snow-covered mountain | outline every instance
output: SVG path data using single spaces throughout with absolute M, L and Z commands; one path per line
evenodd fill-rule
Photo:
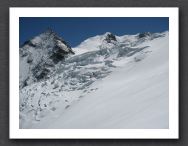
M 76 47 L 71 49 L 71 47 L 56 35 L 47 32 L 36 37 L 31 42 L 27 42 L 20 50 L 20 57 L 22 61 L 20 64 L 20 71 L 23 71 L 20 78 L 21 83 L 27 79 L 27 85 L 20 87 L 20 128 L 109 128 L 168 128 L 168 49 L 169 45 L 168 38 L 168 32 L 158 33 L 143 33 L 132 35 L 117 36 L 108 32 L 104 34 L 89 38 Z M 64 50 L 60 60 L 55 57 L 55 62 L 53 57 L 55 46 L 60 46 L 60 50 Z M 37 79 L 36 75 L 41 74 L 41 70 L 48 67 L 50 71 L 45 77 Z M 36 45 L 39 41 L 42 46 L 38 51 Z M 37 65 L 41 65 L 37 71 L 33 72 Z M 29 52 L 24 59 L 24 51 Z M 30 56 L 32 56 L 31 66 L 30 63 Z M 51 66 L 46 65 L 46 61 Z M 43 39 L 47 37 L 49 39 Z
M 74 53 L 68 43 L 66 42 L 54 32 L 52 30 L 48 29 L 48 30 L 38 36 L 37 36 L 32 39 L 27 41 L 21 46 L 19 54 L 20 54 L 20 83 L 20 88 L 22 88 L 34 82 L 36 82 L 42 79 L 47 79 L 56 69 L 62 60 L 63 60 L 69 55 Z

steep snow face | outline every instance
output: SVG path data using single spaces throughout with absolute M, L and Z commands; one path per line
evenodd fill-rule
M 74 54 L 74 53 L 71 48 L 65 41 L 52 31 L 51 30 L 47 30 L 47 31 L 39 35 L 28 41 L 26 41 L 20 49 L 20 77 L 19 75 L 20 83 L 20 88 L 22 88 L 34 82 L 38 81 L 42 79 L 49 78 L 50 74 L 54 71 L 59 62 L 60 62 L 70 54 Z
M 76 54 L 69 57 L 59 64 L 58 68 L 56 68 L 50 78 L 37 82 L 25 87 L 20 90 L 20 128 L 168 128 L 168 42 L 168 32 L 153 34 L 145 33 L 128 36 L 116 36 L 110 33 L 88 39 L 81 44 L 78 48 L 74 48 Z

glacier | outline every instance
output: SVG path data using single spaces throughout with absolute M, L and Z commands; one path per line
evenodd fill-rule
M 169 60 L 168 51 L 169 53 L 169 38 L 168 31 L 160 33 L 140 33 L 133 35 L 129 35 L 117 36 L 109 32 L 89 38 L 73 49 L 61 38 L 52 32 L 48 31 L 36 37 L 20 48 L 20 116 L 20 128 L 25 129 L 164 129 L 169 128 Z M 43 78 L 36 78 L 44 71 Z M 54 51 L 57 58 L 53 59 Z

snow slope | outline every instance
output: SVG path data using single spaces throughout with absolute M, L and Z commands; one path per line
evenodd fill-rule
M 168 41 L 168 32 L 153 34 L 145 34 L 140 36 L 139 35 L 115 37 L 107 35 L 110 33 L 88 39 L 76 48 L 77 50 L 74 56 L 66 59 L 56 71 L 56 73 L 50 78 L 41 82 L 35 83 L 20 90 L 20 128 L 100 128 L 153 128 L 168 128 L 168 113 L 168 50 L 169 46 Z

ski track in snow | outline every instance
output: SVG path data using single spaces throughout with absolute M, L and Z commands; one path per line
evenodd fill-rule
M 33 83 L 30 85 L 20 89 L 20 128 L 59 128 L 68 128 L 73 129 L 82 128 L 91 129 L 100 128 L 104 129 L 119 128 L 131 128 L 135 129 L 140 128 L 144 129 L 149 128 L 153 129 L 158 128 L 168 128 L 168 113 L 168 47 L 168 32 L 164 32 L 163 34 L 156 34 L 152 36 L 155 38 L 136 39 L 137 35 L 129 36 L 116 37 L 117 42 L 112 40 L 111 43 L 104 42 L 104 37 L 110 33 L 107 33 L 103 36 L 96 36 L 85 41 L 75 49 L 75 55 L 66 59 L 62 64 L 58 64 L 58 69 L 55 69 L 55 73 L 48 79 Z

